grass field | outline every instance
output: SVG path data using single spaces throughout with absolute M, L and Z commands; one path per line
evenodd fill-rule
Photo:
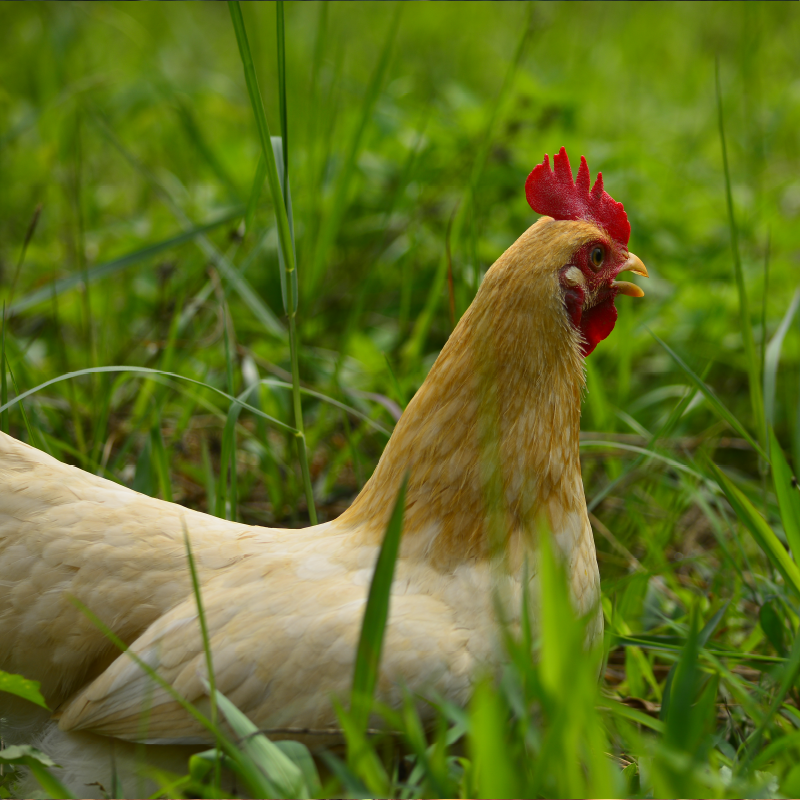
M 607 633 L 601 686 L 594 686 L 595 664 L 581 655 L 580 623 L 555 610 L 544 626 L 543 659 L 535 666 L 511 643 L 511 666 L 499 685 L 481 685 L 468 712 L 443 707 L 439 727 L 426 743 L 411 714 L 388 716 L 412 756 L 398 767 L 386 748 L 351 752 L 320 785 L 305 761 L 301 791 L 338 797 L 791 796 L 800 795 L 800 572 L 788 552 L 800 549 L 800 494 L 790 472 L 800 461 L 800 75 L 798 6 L 784 3 L 428 3 L 286 3 L 284 88 L 279 70 L 275 3 L 241 6 L 271 135 L 286 134 L 297 286 L 282 281 L 281 236 L 234 29 L 226 4 L 1 3 L 0 8 L 0 295 L 5 306 L 1 428 L 55 456 L 143 492 L 250 524 L 300 526 L 339 515 L 369 477 L 401 410 L 420 384 L 489 266 L 534 220 L 522 188 L 530 168 L 563 146 L 603 173 L 607 190 L 625 205 L 632 227 L 631 246 L 651 271 L 641 302 L 620 298 L 617 329 L 587 360 L 588 388 L 583 411 L 582 467 L 600 563 Z M 214 791 L 200 769 L 182 791 Z M 295 409 L 301 401 L 306 447 L 296 447 Z M 281 423 L 282 429 L 223 396 L 239 397 Z M 296 320 L 284 314 L 292 295 L 297 301 Z M 563 591 L 553 566 L 552 593 Z M 286 784 L 263 792 L 286 796 Z

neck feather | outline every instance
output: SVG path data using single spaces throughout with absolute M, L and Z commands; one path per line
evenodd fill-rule
M 363 529 L 369 539 L 380 542 L 404 474 L 409 473 L 402 551 L 409 557 L 421 557 L 446 570 L 462 562 L 491 557 L 495 543 L 506 552 L 519 551 L 542 514 L 556 535 L 564 514 L 579 510 L 583 501 L 579 456 L 580 401 L 585 378 L 579 338 L 566 318 L 554 270 L 530 270 L 531 259 L 536 257 L 535 226 L 502 256 L 488 273 L 474 301 L 460 321 L 423 384 L 401 417 L 371 479 L 338 522 Z

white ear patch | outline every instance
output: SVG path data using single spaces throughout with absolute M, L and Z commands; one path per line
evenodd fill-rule
M 563 274 L 563 280 L 566 285 L 574 287 L 586 288 L 586 278 L 580 269 L 573 265 L 568 268 Z

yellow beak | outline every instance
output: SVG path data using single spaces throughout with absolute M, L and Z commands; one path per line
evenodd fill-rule
M 629 253 L 629 257 L 623 265 L 619 272 L 629 271 L 644 277 L 648 277 L 648 273 L 646 268 L 642 261 L 633 253 Z M 624 281 L 612 281 L 612 287 L 617 289 L 619 293 L 633 297 L 641 297 L 645 294 L 643 290 L 635 284 Z

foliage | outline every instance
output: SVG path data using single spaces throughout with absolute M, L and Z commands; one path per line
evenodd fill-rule
M 468 13 L 458 4 L 287 4 L 284 26 L 274 4 L 243 4 L 240 12 L 254 67 L 247 81 L 229 10 L 220 4 L 0 3 L 0 269 L 5 310 L 0 351 L 0 427 L 64 460 L 151 494 L 243 522 L 293 527 L 337 516 L 369 477 L 400 411 L 419 385 L 489 265 L 534 219 L 524 199 L 523 179 L 545 152 L 583 153 L 630 215 L 633 248 L 651 271 L 642 302 L 621 302 L 617 330 L 588 358 L 582 446 L 584 483 L 598 545 L 607 633 L 602 653 L 582 652 L 582 624 L 556 602 L 539 630 L 506 637 L 510 663 L 502 676 L 485 676 L 466 711 L 430 697 L 380 712 L 393 735 L 364 734 L 363 709 L 340 709 L 349 758 L 329 757 L 321 774 L 306 750 L 257 735 L 218 692 L 216 709 L 249 745 L 240 748 L 218 735 L 223 753 L 197 754 L 172 789 L 189 794 L 215 791 L 220 765 L 238 771 L 253 795 L 397 796 L 797 796 L 800 792 L 800 625 L 800 496 L 793 474 L 800 459 L 800 339 L 797 328 L 800 98 L 794 76 L 799 19 L 792 4 L 470 4 Z M 380 647 L 378 623 L 362 645 L 362 700 Z M 40 753 L 8 749 L 2 759 L 49 774 Z M 545 557 L 548 598 L 564 594 L 560 566 Z M 435 720 L 425 731 L 420 709 Z

